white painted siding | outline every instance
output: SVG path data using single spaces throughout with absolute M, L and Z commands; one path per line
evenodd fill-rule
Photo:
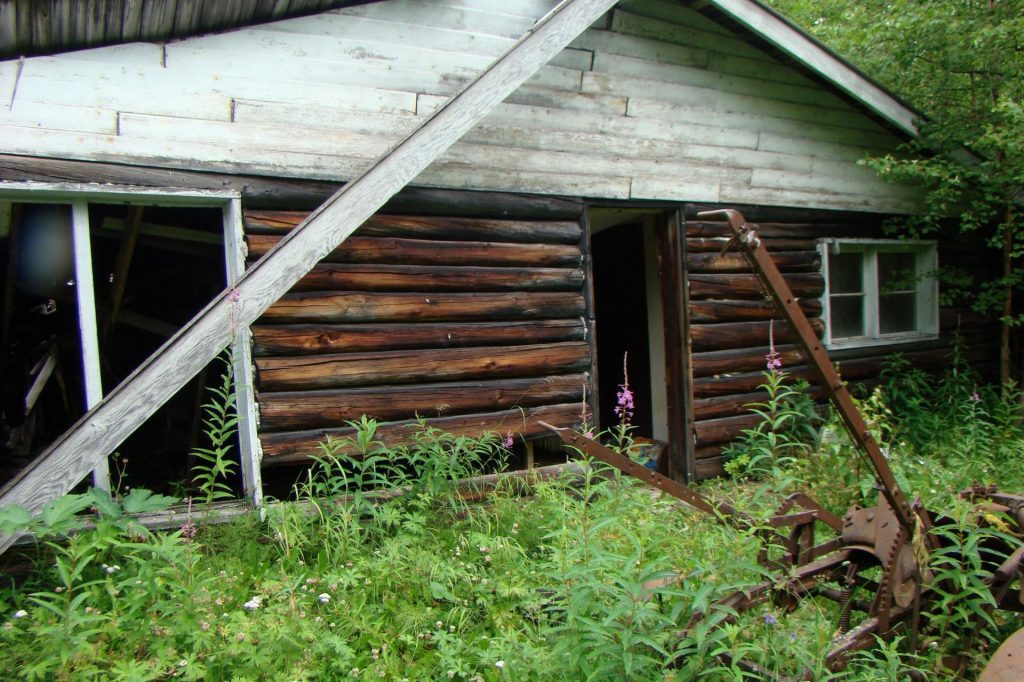
M 359 173 L 505 50 L 556 3 L 552 0 L 393 0 L 161 45 L 126 45 L 0 64 L 0 152 L 345 181 Z M 696 12 L 669 0 L 623 0 L 614 11 L 587 31 L 415 181 L 421 185 L 532 192 L 620 199 L 659 199 L 890 211 L 915 210 L 916 192 L 881 182 L 855 162 L 868 154 L 892 150 L 899 140 L 850 105 Z

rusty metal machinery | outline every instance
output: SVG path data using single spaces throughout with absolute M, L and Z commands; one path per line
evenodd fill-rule
M 879 493 L 877 504 L 864 508 L 854 506 L 839 518 L 802 493 L 791 495 L 771 518 L 757 522 L 726 503 L 714 501 L 574 431 L 547 426 L 572 447 L 677 498 L 723 522 L 740 527 L 755 528 L 763 539 L 760 560 L 778 573 L 778 577 L 727 597 L 718 604 L 737 614 L 770 600 L 780 606 L 794 608 L 801 597 L 816 593 L 839 603 L 839 624 L 826 663 L 833 670 L 843 669 L 852 653 L 899 632 L 908 635 L 911 647 L 916 647 L 923 603 L 932 596 L 933 578 L 927 565 L 930 553 L 940 548 L 932 516 L 918 501 L 911 502 L 899 486 L 886 459 L 793 294 L 753 227 L 735 209 L 699 213 L 699 219 L 726 219 L 734 233 L 725 248 L 738 247 L 790 328 L 798 349 L 840 417 L 854 443 L 870 462 Z M 1002 548 L 1009 558 L 992 570 L 989 584 L 996 607 L 1024 612 L 1024 546 Z M 981 678 L 987 681 L 1024 680 L 1024 636 L 1020 632 L 1010 638 L 995 655 Z M 990 487 L 973 487 L 960 495 L 1015 521 L 1017 537 L 1024 535 L 1024 496 L 1004 493 Z M 820 522 L 835 533 L 830 539 L 815 543 L 815 522 Z M 772 679 L 781 679 L 751 663 L 742 663 L 751 672 Z M 783 556 L 770 558 L 768 548 L 782 546 Z M 870 600 L 853 598 L 863 590 L 874 595 Z M 859 624 L 852 624 L 854 612 L 862 614 Z M 688 626 L 694 625 L 705 614 L 697 614 Z

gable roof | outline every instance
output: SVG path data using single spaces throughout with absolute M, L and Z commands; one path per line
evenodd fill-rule
M 917 136 L 919 132 L 915 122 L 923 116 L 909 105 L 779 13 L 754 0 L 699 0 L 689 3 L 692 8 L 750 38 L 771 52 L 800 68 L 809 76 L 838 90 L 854 102 L 867 108 L 877 116 L 906 135 Z
M 315 13 L 380 0 L 162 0 L 54 0 L 44 3 L 34 0 L 0 0 L 0 59 L 54 53 L 129 42 L 171 40 Z M 801 70 L 807 75 L 840 93 L 904 135 L 914 137 L 919 133 L 915 121 L 922 116 L 903 101 L 777 12 L 754 0 L 680 0 L 680 4 L 687 5 L 746 37 Z

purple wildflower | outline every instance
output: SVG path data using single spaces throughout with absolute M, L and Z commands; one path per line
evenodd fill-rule
M 763 619 L 765 624 L 771 626 L 777 625 L 778 622 L 776 617 L 772 614 L 769 613 L 764 615 Z
M 766 362 L 766 368 L 770 371 L 774 372 L 779 370 L 782 366 L 781 354 L 775 349 L 774 340 L 774 320 L 771 320 L 769 328 L 769 344 L 770 352 L 765 356 Z
M 635 409 L 634 400 L 634 396 L 629 386 L 627 361 L 628 357 L 628 352 L 624 354 L 623 366 L 624 380 L 617 394 L 617 404 L 613 412 L 619 417 L 621 424 L 626 425 L 630 424 Z
M 513 436 L 511 432 L 507 432 L 503 440 L 503 444 L 505 448 L 509 449 L 513 448 L 514 442 Z
M 976 388 L 968 399 L 972 402 L 980 402 L 981 398 L 979 393 L 978 392 Z

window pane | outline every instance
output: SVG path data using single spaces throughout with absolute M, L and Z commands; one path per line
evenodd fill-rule
M 831 296 L 830 301 L 830 317 L 832 338 L 844 338 L 864 335 L 863 296 Z
M 879 297 L 880 333 L 884 334 L 913 331 L 916 329 L 916 294 L 912 293 L 885 294 Z
M 884 294 L 897 291 L 914 291 L 916 287 L 915 264 L 915 254 L 907 252 L 881 252 L 877 254 L 879 293 Z
M 829 286 L 831 293 L 863 293 L 862 269 L 863 253 L 845 253 L 843 254 L 830 254 L 828 259 L 829 275 Z

